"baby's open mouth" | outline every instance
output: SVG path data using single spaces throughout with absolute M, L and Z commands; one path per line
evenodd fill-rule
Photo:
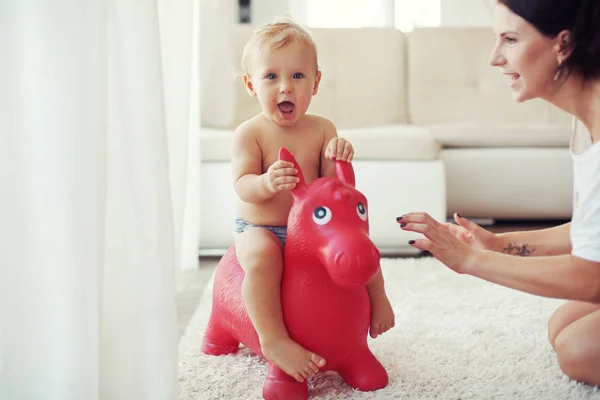
M 294 108 L 294 104 L 288 101 L 284 101 L 280 103 L 279 102 L 278 107 L 282 113 L 286 114 L 290 114 L 293 112 Z

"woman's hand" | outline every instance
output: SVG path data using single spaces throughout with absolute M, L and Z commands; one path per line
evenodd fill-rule
M 426 213 L 409 213 L 396 219 L 402 229 L 423 234 L 426 238 L 408 241 L 410 245 L 421 250 L 428 251 L 437 259 L 453 270 L 459 273 L 465 273 L 468 269 L 475 261 L 475 257 L 478 251 L 474 245 L 479 246 L 479 233 L 476 240 L 475 235 L 469 231 L 464 226 L 452 228 L 445 224 L 438 222 Z M 481 228 L 482 231 L 489 233 Z
M 454 219 L 458 225 L 451 223 L 444 223 L 448 230 L 464 243 L 478 250 L 482 250 L 499 251 L 498 239 L 497 235 L 462 217 L 456 213 L 454 215 Z

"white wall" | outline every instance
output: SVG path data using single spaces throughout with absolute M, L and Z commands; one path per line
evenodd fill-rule
M 235 61 L 239 59 L 239 54 L 234 54 L 235 46 L 234 27 L 237 21 L 238 0 L 200 0 L 200 46 L 201 52 L 199 56 L 200 80 L 199 84 L 201 96 L 200 100 L 202 124 L 210 126 L 222 126 L 232 119 L 234 110 L 231 105 L 235 100 L 235 85 L 240 83 L 237 75 L 239 68 Z M 223 66 L 230 66 L 224 69 Z
M 286 13 L 291 15 L 297 23 L 314 27 L 350 27 L 371 26 L 390 27 L 394 25 L 394 11 L 397 0 L 251 0 L 251 21 L 253 25 L 261 25 L 272 20 L 275 16 Z M 405 1 L 420 1 L 421 3 L 426 0 L 400 0 Z M 342 13 L 341 7 L 342 3 L 345 8 Z
M 288 14 L 292 16 L 295 21 L 301 24 L 305 24 L 306 20 L 306 0 L 251 0 L 251 21 L 252 25 L 261 25 L 270 22 L 277 16 L 283 14 Z
M 418 27 L 436 27 L 440 25 L 441 11 L 440 0 L 395 0 L 395 26 L 396 28 L 406 32 Z
M 311 27 L 322 28 L 350 28 L 373 27 L 394 27 L 394 15 L 397 0 L 294 0 L 306 3 L 307 25 Z M 413 1 L 411 0 L 401 0 L 404 1 Z
M 439 0 L 441 4 L 441 16 L 440 20 L 441 26 L 492 26 L 493 22 L 493 14 L 496 0 Z
M 289 4 L 288 0 L 251 0 L 251 23 L 254 25 L 261 25 L 270 22 L 275 16 L 286 13 L 289 13 Z
M 251 0 L 251 19 L 253 25 L 260 25 L 271 21 L 275 16 L 286 13 L 290 14 L 298 23 L 305 24 L 311 19 L 314 26 L 348 26 L 361 25 L 354 16 L 331 12 L 332 7 L 336 9 L 338 4 L 343 4 L 347 7 L 346 12 L 354 10 L 361 10 L 364 18 L 363 25 L 368 26 L 393 26 L 395 13 L 396 26 L 403 29 L 406 24 L 405 19 L 409 19 L 415 26 L 430 26 L 439 24 L 443 26 L 492 26 L 493 12 L 496 0 Z M 315 12 L 323 14 L 316 15 Z M 308 14 L 312 15 L 309 19 Z

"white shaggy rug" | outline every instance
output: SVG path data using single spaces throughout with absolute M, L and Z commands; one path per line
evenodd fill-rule
M 382 259 L 382 266 L 388 294 L 396 314 L 396 327 L 374 340 L 369 338 L 369 346 L 388 371 L 390 380 L 386 388 L 370 393 L 354 391 L 344 383 L 336 372 L 319 373 L 309 381 L 309 395 L 311 399 L 580 399 L 600 399 L 600 389 L 572 381 L 563 375 L 557 364 L 555 355 L 547 339 L 547 319 L 562 301 L 529 295 L 505 288 L 468 276 L 456 274 L 431 257 L 415 259 Z M 246 349 L 241 349 L 238 354 L 216 357 L 204 355 L 200 350 L 203 333 L 210 312 L 212 289 L 212 280 L 200 300 L 198 308 L 180 342 L 180 400 L 244 399 L 260 399 L 267 368 L 266 363 Z

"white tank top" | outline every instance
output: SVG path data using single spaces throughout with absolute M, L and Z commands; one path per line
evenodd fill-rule
M 573 214 L 570 234 L 572 246 L 572 254 L 579 257 L 592 261 L 600 262 L 600 143 L 593 143 L 589 131 L 581 122 L 575 120 L 570 146 L 570 150 L 573 160 L 574 195 L 573 200 Z

